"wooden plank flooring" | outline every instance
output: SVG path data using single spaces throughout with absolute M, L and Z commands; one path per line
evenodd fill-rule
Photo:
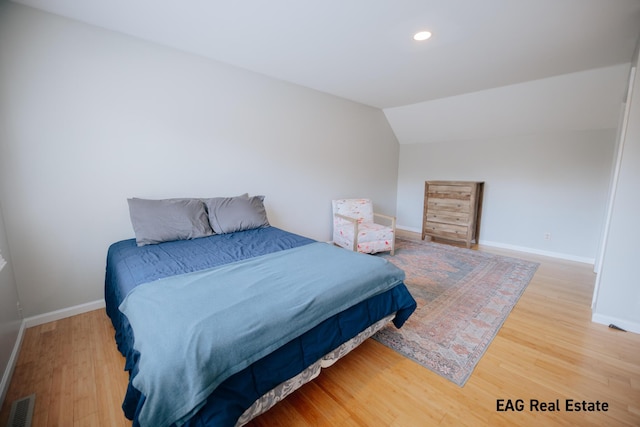
M 254 427 L 295 426 L 560 426 L 640 426 L 640 335 L 616 331 L 591 322 L 590 304 L 595 276 L 590 265 L 482 247 L 486 251 L 538 261 L 541 265 L 527 289 L 481 360 L 466 385 L 461 388 L 376 342 L 369 340 L 270 411 L 249 424 Z M 0 412 L 0 425 L 6 425 L 11 401 L 36 392 L 33 426 L 131 426 L 122 414 L 120 406 L 127 382 L 123 359 L 116 349 L 111 325 L 103 309 L 31 328 L 26 331 L 23 344 L 7 396 Z M 607 412 L 566 412 L 565 399 L 607 402 L 609 407 Z M 523 399 L 524 410 L 503 412 L 497 410 L 497 399 Z M 552 412 L 531 411 L 529 406 L 532 399 L 542 402 L 560 402 L 560 411 Z

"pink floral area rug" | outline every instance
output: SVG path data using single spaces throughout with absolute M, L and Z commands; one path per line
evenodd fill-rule
M 376 340 L 460 386 L 465 384 L 477 364 L 529 283 L 538 267 L 537 263 L 437 243 L 396 239 L 395 257 L 385 254 L 377 255 L 387 259 L 406 272 L 405 284 L 417 302 L 417 309 L 400 330 L 390 324 L 372 337 Z

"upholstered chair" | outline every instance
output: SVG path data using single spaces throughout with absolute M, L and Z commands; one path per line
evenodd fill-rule
M 373 212 L 373 206 L 370 199 L 341 199 L 332 201 L 333 213 L 333 244 L 355 251 L 366 253 L 374 253 L 388 251 L 394 256 L 396 218 Z M 373 220 L 388 223 L 381 224 Z

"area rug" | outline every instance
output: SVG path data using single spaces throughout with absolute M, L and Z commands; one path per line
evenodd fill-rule
M 401 329 L 389 325 L 372 337 L 376 340 L 460 386 L 465 384 L 477 364 L 529 283 L 538 267 L 538 263 L 437 243 L 396 239 L 395 255 L 380 255 L 404 270 L 406 274 L 405 284 L 417 302 L 417 309 Z

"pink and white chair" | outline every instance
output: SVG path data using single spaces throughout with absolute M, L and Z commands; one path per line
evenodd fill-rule
M 375 213 L 370 199 L 341 199 L 332 201 L 333 211 L 333 242 L 337 245 L 355 251 L 366 253 L 374 253 L 388 251 L 394 256 L 396 217 Z M 386 220 L 391 225 L 382 225 L 373 221 L 379 218 Z

